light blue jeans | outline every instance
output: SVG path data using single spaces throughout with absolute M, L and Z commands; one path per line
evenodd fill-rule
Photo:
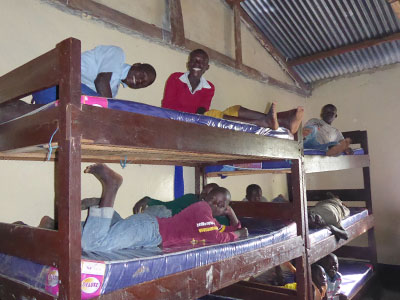
M 316 125 L 311 127 L 304 127 L 308 129 L 312 129 L 311 133 L 305 137 L 303 143 L 304 149 L 313 149 L 318 150 L 327 151 L 332 147 L 338 144 L 338 142 L 331 142 L 323 144 L 321 144 L 318 142 L 316 137 L 318 129 Z
M 145 213 L 133 215 L 125 219 L 121 218 L 117 212 L 115 212 L 113 208 L 109 207 L 97 208 L 99 207 L 91 207 L 89 210 L 89 215 L 83 227 L 82 236 L 82 249 L 86 251 L 109 251 L 121 249 L 132 249 L 146 247 L 155 247 L 161 244 L 162 240 L 159 231 L 158 222 L 156 218 Z

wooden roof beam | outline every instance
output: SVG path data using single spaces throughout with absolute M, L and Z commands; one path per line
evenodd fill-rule
M 180 0 L 169 0 L 168 3 L 169 7 L 169 11 L 171 30 L 171 42 L 176 45 L 180 46 L 184 46 L 185 42 L 184 26 L 182 13 L 181 4 Z
M 386 0 L 391 6 L 394 12 L 399 19 L 400 19 L 400 0 Z
M 297 86 L 301 89 L 307 94 L 311 94 L 311 89 L 309 85 L 305 83 L 296 71 L 292 67 L 287 64 L 286 59 L 280 52 L 265 36 L 258 28 L 254 22 L 244 10 L 240 7 L 240 3 L 244 0 L 225 0 L 234 9 L 237 5 L 237 10 L 239 10 L 241 21 L 245 24 L 248 29 L 259 42 L 278 63 L 283 70 L 290 76 Z
M 330 57 L 337 56 L 346 53 L 366 48 L 378 45 L 387 42 L 395 41 L 400 39 L 400 33 L 395 33 L 387 36 L 374 39 L 367 40 L 353 44 L 317 53 L 311 55 L 298 58 L 288 62 L 288 65 L 291 67 L 298 65 L 309 63 L 314 61 L 324 59 Z

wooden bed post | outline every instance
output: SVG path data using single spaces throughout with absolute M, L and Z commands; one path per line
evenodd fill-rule
M 79 40 L 71 38 L 58 44 L 60 69 L 61 76 L 59 84 L 60 112 L 59 120 L 58 145 L 58 154 L 56 162 L 55 182 L 56 188 L 56 207 L 58 215 L 59 253 L 60 253 L 59 264 L 59 299 L 81 299 L 81 288 L 80 284 L 81 274 L 81 229 L 80 225 L 81 217 L 80 205 L 81 197 L 81 145 L 80 128 L 74 125 L 73 107 L 79 108 L 81 91 L 80 87 L 81 77 L 80 61 L 81 51 L 81 45 Z
M 304 164 L 302 158 L 297 160 L 292 160 L 291 175 L 291 192 L 293 199 L 293 218 L 297 225 L 297 234 L 302 236 L 306 249 L 309 243 L 308 238 L 308 227 L 307 210 L 306 195 L 304 175 Z M 310 267 L 307 261 L 306 250 L 302 256 L 296 259 L 296 271 L 297 291 L 298 299 L 307 299 L 307 297 L 311 297 L 311 278 Z

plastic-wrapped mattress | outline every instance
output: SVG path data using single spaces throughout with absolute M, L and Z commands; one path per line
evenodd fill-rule
M 219 261 L 273 244 L 296 236 L 296 224 L 292 222 L 286 222 L 274 220 L 254 220 L 250 218 L 243 218 L 241 223 L 248 228 L 250 233 L 248 238 L 224 244 L 212 244 L 178 245 L 174 248 L 162 249 L 157 248 L 114 251 L 110 253 L 83 253 L 81 266 L 82 270 L 82 299 L 88 299 L 98 295 L 140 283 Z M 44 289 L 56 295 L 58 291 L 58 274 L 55 268 L 38 264 L 8 255 L 0 254 L 0 274 L 17 279 L 37 288 Z

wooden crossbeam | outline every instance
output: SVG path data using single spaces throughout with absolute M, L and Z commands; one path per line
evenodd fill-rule
M 180 0 L 169 0 L 168 2 L 169 6 L 169 10 L 171 29 L 171 42 L 176 45 L 181 46 L 183 46 L 185 43 L 184 26 L 182 13 L 181 4 Z
M 395 33 L 387 36 L 374 39 L 371 39 L 337 48 L 321 52 L 306 56 L 298 58 L 288 62 L 288 65 L 291 67 L 298 65 L 309 63 L 314 61 L 324 59 L 330 57 L 339 55 L 350 52 L 378 45 L 387 42 L 395 41 L 400 39 L 400 33 Z

